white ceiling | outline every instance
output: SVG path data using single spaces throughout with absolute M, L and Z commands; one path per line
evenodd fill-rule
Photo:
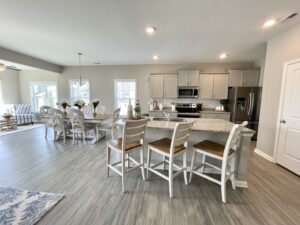
M 0 22 L 0 46 L 51 62 L 61 65 L 77 65 L 78 61 L 76 53 L 83 52 L 83 64 L 91 64 L 98 62 L 105 64 L 140 64 L 163 63 L 185 63 L 214 62 L 219 61 L 218 56 L 223 51 L 228 52 L 229 56 L 225 61 L 253 61 L 262 58 L 265 52 L 264 43 L 275 35 L 300 22 L 300 16 L 267 30 L 261 28 L 263 22 L 270 18 L 281 18 L 292 12 L 300 12 L 300 0 L 294 0 L 83 0 L 45 0 L 41 1 L 33 0 L 0 0 L 1 5 Z M 145 32 L 145 27 L 151 25 L 157 27 L 157 33 L 150 38 Z M 160 59 L 154 62 L 152 58 L 153 54 L 158 54 Z

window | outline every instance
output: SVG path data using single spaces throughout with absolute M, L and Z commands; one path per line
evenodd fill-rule
M 129 102 L 129 98 L 131 100 L 131 104 L 134 106 L 136 98 L 136 80 L 132 79 L 123 79 L 119 80 L 115 80 L 114 82 L 115 100 L 115 108 L 121 108 L 121 112 L 119 113 L 122 115 L 126 115 L 127 113 L 127 106 Z
M 57 87 L 55 82 L 30 82 L 31 97 L 31 101 L 33 108 L 34 111 L 37 112 L 39 111 L 41 106 L 47 105 L 48 106 L 55 107 L 57 102 Z
M 82 80 L 82 84 L 80 87 L 80 83 L 79 79 L 77 80 L 69 80 L 70 96 L 70 104 L 74 104 L 72 103 L 76 100 L 83 100 L 86 104 L 89 103 L 90 99 L 90 84 L 88 80 Z

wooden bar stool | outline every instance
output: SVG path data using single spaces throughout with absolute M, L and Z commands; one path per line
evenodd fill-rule
M 137 168 L 141 168 L 142 176 L 145 181 L 144 167 L 143 146 L 143 142 L 145 131 L 145 129 L 148 119 L 142 119 L 140 120 L 127 120 L 124 125 L 122 138 L 118 138 L 117 140 L 111 140 L 107 142 L 107 164 L 108 170 L 107 172 L 109 177 L 109 170 L 111 169 L 122 177 L 122 189 L 125 193 L 125 189 L 124 182 L 125 174 Z M 121 160 L 111 163 L 110 157 L 111 155 L 111 150 L 116 151 L 121 154 Z M 130 156 L 130 152 L 131 153 L 135 151 L 140 151 L 140 162 L 138 162 Z M 133 163 L 137 165 L 126 170 L 125 165 L 126 160 L 129 166 L 129 161 L 133 162 Z M 119 164 L 121 164 L 121 172 L 116 166 Z
M 235 165 L 236 151 L 239 146 L 242 129 L 249 123 L 246 121 L 239 125 L 237 124 L 232 128 L 226 143 L 225 146 L 221 144 L 206 140 L 196 144 L 193 147 L 193 152 L 191 164 L 191 169 L 190 174 L 189 183 L 191 183 L 193 173 L 200 176 L 205 178 L 220 185 L 221 185 L 221 189 L 222 201 L 226 204 L 226 183 L 228 179 L 231 179 L 233 189 L 235 189 Z M 221 180 L 218 180 L 208 175 L 204 174 L 204 169 L 205 165 L 211 167 L 221 172 Z M 210 163 L 206 162 L 206 156 L 222 161 L 222 168 L 218 167 Z M 198 152 L 202 155 L 202 163 L 195 167 L 195 159 Z M 196 171 L 200 168 L 200 172 Z M 229 162 L 229 168 L 227 167 Z
M 147 180 L 149 175 L 149 170 L 154 173 L 165 179 L 169 182 L 169 195 L 171 199 L 173 196 L 173 179 L 181 173 L 183 172 L 184 176 L 185 184 L 188 185 L 186 162 L 187 141 L 190 133 L 191 128 L 193 124 L 193 120 L 192 122 L 177 123 L 175 126 L 175 129 L 173 133 L 172 139 L 166 138 L 151 142 L 148 145 L 147 169 Z M 151 159 L 151 152 L 153 151 L 162 155 L 164 160 L 150 167 Z M 169 172 L 168 177 L 157 170 L 155 168 L 163 164 L 165 169 L 165 163 L 169 163 Z M 183 166 L 181 167 L 175 164 L 174 159 L 179 155 L 183 155 Z M 173 167 L 179 170 L 173 174 Z M 165 160 L 167 156 L 170 160 Z

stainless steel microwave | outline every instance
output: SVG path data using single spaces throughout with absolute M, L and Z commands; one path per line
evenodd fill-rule
M 178 98 L 198 98 L 198 87 L 178 87 Z

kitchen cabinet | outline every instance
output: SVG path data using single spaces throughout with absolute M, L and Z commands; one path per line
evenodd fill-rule
M 199 89 L 198 94 L 200 99 L 227 99 L 228 95 L 228 74 L 200 74 L 199 83 Z
M 199 80 L 199 70 L 180 70 L 178 73 L 178 86 L 198 86 Z
M 151 75 L 150 78 L 151 97 L 154 98 L 163 98 L 164 96 L 164 76 L 162 75 Z
M 177 98 L 177 79 L 178 81 L 177 75 L 164 75 L 164 82 L 163 80 L 164 86 L 164 98 Z
M 227 99 L 228 97 L 228 81 L 229 75 L 227 74 L 220 74 L 218 75 L 214 75 L 214 84 L 213 99 Z
M 258 70 L 230 70 L 229 81 L 229 86 L 232 87 L 254 87 L 259 86 L 259 79 L 260 71 Z
M 150 78 L 150 84 L 151 94 L 151 98 L 177 98 L 177 75 L 151 75 Z
M 200 114 L 200 118 L 204 118 L 219 119 L 223 119 L 229 121 L 230 121 L 230 119 L 231 113 L 229 112 L 220 112 L 210 111 L 212 112 L 208 111 L 201 111 Z
M 208 74 L 200 74 L 199 82 L 198 97 L 201 99 L 211 99 L 213 98 L 214 84 L 214 75 Z

